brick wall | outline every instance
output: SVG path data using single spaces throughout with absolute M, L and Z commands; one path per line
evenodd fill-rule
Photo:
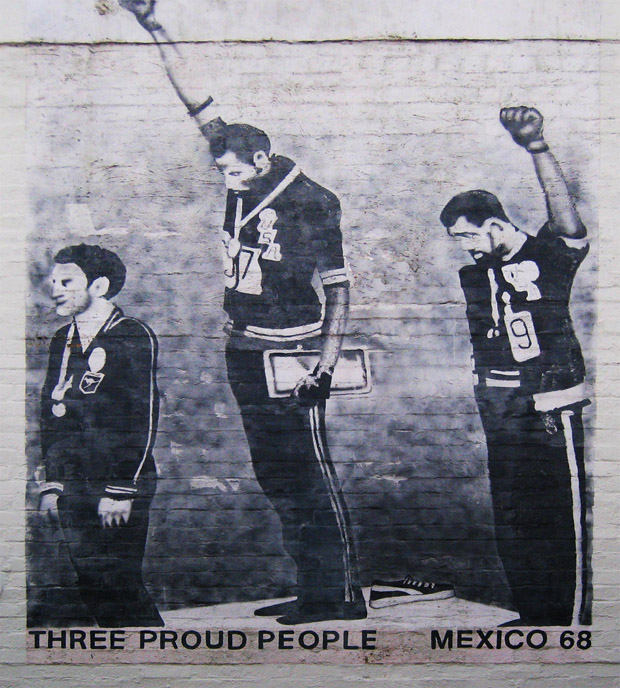
M 600 47 L 593 42 L 378 42 L 309 44 L 186 44 L 194 81 L 245 120 L 270 132 L 275 151 L 293 157 L 310 177 L 336 192 L 342 201 L 344 242 L 354 279 L 348 343 L 370 347 L 375 389 L 367 398 L 331 400 L 328 411 L 330 445 L 352 516 L 364 585 L 374 577 L 409 573 L 454 582 L 460 597 L 505 605 L 509 596 L 494 545 L 483 436 L 472 395 L 467 328 L 457 274 L 461 256 L 448 242 L 437 215 L 454 192 L 484 187 L 500 196 L 515 224 L 535 232 L 545 219 L 544 203 L 528 156 L 515 146 L 496 121 L 500 106 L 533 103 L 547 116 L 546 133 L 574 191 L 595 244 L 573 287 L 572 311 L 594 384 L 598 354 L 594 336 L 600 205 L 599 134 L 601 115 L 599 96 Z M 44 282 L 54 251 L 70 242 L 99 243 L 119 252 L 129 267 L 129 280 L 117 302 L 129 313 L 147 321 L 159 336 L 162 409 L 155 454 L 161 475 L 145 566 L 147 582 L 162 608 L 230 601 L 279 594 L 293 582 L 293 566 L 282 550 L 278 519 L 254 479 L 238 413 L 227 384 L 223 362 L 220 259 L 217 232 L 221 223 L 224 197 L 218 174 L 210 168 L 203 142 L 178 103 L 151 45 L 52 46 L 2 49 L 3 65 L 27 74 L 25 123 L 29 221 L 27 241 L 26 361 L 27 475 L 38 462 L 37 408 L 50 335 L 62 322 L 53 317 Z M 72 581 L 60 541 L 30 513 L 27 539 L 31 620 L 44 624 L 52 580 Z M 590 674 L 582 667 L 555 667 L 548 680 L 569 685 L 608 685 L 614 673 L 602 663 Z M 423 685 L 484 685 L 476 669 L 443 667 L 419 676 Z M 269 680 L 270 685 L 291 685 L 280 667 L 198 676 L 195 681 Z M 45 670 L 12 667 L 5 685 L 44 685 Z M 508 685 L 541 685 L 536 667 L 503 667 Z M 380 674 L 353 669 L 329 672 L 329 681 L 374 685 Z M 607 508 L 613 509 L 606 462 L 596 464 Z M 406 686 L 411 673 L 385 668 L 382 680 Z M 171 685 L 163 668 L 150 668 L 149 685 Z M 120 678 L 97 667 L 92 676 L 113 686 Z M 618 599 L 613 587 L 602 599 Z M 9 270 L 22 270 L 17 256 Z M 8 613 L 24 617 L 23 606 Z
M 500 105 L 533 102 L 548 116 L 547 134 L 575 187 L 586 222 L 596 237 L 595 159 L 587 153 L 597 145 L 597 47 L 554 44 L 453 44 L 380 42 L 369 52 L 367 44 L 187 46 L 194 84 L 274 136 L 274 151 L 292 156 L 311 177 L 335 191 L 342 200 L 344 241 L 354 278 L 348 342 L 370 347 L 375 389 L 368 398 L 334 399 L 329 405 L 330 440 L 356 530 L 364 585 L 377 576 L 399 576 L 412 572 L 425 579 L 453 581 L 461 597 L 506 605 L 508 597 L 493 538 L 484 442 L 472 396 L 467 329 L 458 280 L 459 248 L 451 246 L 437 218 L 442 207 L 456 191 L 483 187 L 499 194 L 517 225 L 537 231 L 546 214 L 530 160 L 504 133 L 497 120 Z M 47 354 L 44 342 L 54 328 L 44 281 L 52 252 L 68 241 L 97 241 L 119 252 L 129 266 L 129 281 L 118 301 L 129 312 L 148 321 L 160 338 L 160 385 L 163 401 L 156 456 L 162 477 L 153 513 L 146 575 L 160 604 L 173 606 L 265 597 L 293 583 L 292 563 L 282 552 L 278 518 L 254 479 L 238 413 L 224 376 L 219 239 L 224 194 L 217 173 L 209 165 L 200 136 L 184 115 L 151 46 L 60 48 L 56 46 L 33 49 L 30 66 L 38 76 L 29 92 L 29 163 L 34 229 L 30 237 L 32 284 L 29 305 L 29 418 L 34 419 Z M 593 319 L 594 250 L 581 271 L 573 300 L 579 333 L 589 350 Z M 39 547 L 42 531 L 32 549 L 33 579 L 44 585 L 50 575 L 49 555 L 57 552 L 57 541 Z M 29 433 L 31 458 L 37 460 L 36 424 Z M 45 596 L 32 595 L 38 613 L 45 613 Z

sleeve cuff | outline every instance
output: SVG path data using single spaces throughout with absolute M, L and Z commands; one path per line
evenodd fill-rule
M 62 483 L 50 481 L 50 482 L 45 481 L 39 483 L 40 496 L 50 493 L 60 494 L 64 491 L 64 487 Z
M 319 272 L 319 276 L 324 286 L 348 283 L 349 281 L 349 276 L 346 267 L 322 271 Z
M 136 496 L 138 491 L 137 488 L 115 485 L 108 485 L 105 489 L 106 496 L 116 499 L 130 499 Z
M 579 251 L 584 251 L 588 249 L 589 245 L 589 239 L 587 235 L 581 238 L 574 238 L 557 233 L 552 230 L 550 226 L 550 222 L 546 222 L 539 231 L 537 236 L 544 240 L 561 240 L 562 242 L 567 248 Z
M 213 103 L 213 99 L 210 95 L 205 101 L 198 105 L 188 107 L 188 113 L 191 117 L 195 117 L 198 115 Z
M 574 238 L 562 236 L 558 237 L 563 241 L 565 245 L 569 248 L 577 250 L 582 250 L 589 246 L 589 242 L 587 237 L 576 239 L 578 238 Z

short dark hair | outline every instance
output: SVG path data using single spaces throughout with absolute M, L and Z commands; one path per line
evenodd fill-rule
M 81 243 L 63 248 L 54 256 L 54 261 L 59 264 L 75 264 L 83 271 L 87 278 L 87 284 L 90 286 L 94 280 L 100 277 L 106 277 L 109 281 L 109 289 L 104 298 L 111 298 L 120 292 L 125 282 L 126 274 L 126 267 L 116 253 L 99 246 Z
M 448 230 L 458 221 L 459 217 L 464 217 L 469 222 L 478 227 L 482 226 L 486 220 L 492 217 L 508 222 L 510 221 L 507 216 L 502 205 L 495 195 L 485 190 L 472 190 L 455 195 L 446 205 L 440 214 L 440 221 Z
M 246 124 L 226 124 L 221 120 L 215 120 L 205 125 L 203 132 L 209 141 L 211 153 L 214 159 L 221 157 L 228 151 L 235 153 L 239 160 L 248 164 L 254 164 L 253 156 L 256 152 L 262 151 L 269 155 L 271 151 L 271 143 L 267 133 L 253 126 Z

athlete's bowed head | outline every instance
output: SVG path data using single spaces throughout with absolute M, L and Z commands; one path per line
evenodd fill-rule
M 452 198 L 442 211 L 440 219 L 450 236 L 458 240 L 462 248 L 470 253 L 476 260 L 480 260 L 484 255 L 492 255 L 501 256 L 510 252 L 519 231 L 509 220 L 500 202 L 494 194 L 480 189 L 462 193 Z
M 227 189 L 234 191 L 241 191 L 248 190 L 256 180 L 267 175 L 271 168 L 270 154 L 271 144 L 268 136 L 258 128 L 245 124 L 222 124 L 214 133 L 209 135 L 210 150 L 217 168 L 223 175 Z

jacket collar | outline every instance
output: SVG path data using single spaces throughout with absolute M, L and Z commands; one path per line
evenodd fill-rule
M 118 320 L 123 315 L 121 309 L 114 305 L 111 312 L 105 313 L 98 317 L 96 316 L 86 321 L 80 322 L 74 320 L 76 326 L 77 334 L 84 354 L 91 348 L 93 342 L 100 334 L 108 331 Z

